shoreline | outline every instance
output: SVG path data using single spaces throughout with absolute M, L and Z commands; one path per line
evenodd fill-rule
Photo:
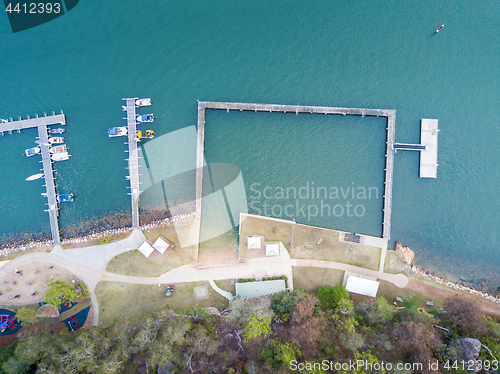
M 483 298 L 493 302 L 500 305 L 500 297 L 496 297 L 485 292 L 474 289 L 470 287 L 461 285 L 455 282 L 450 281 L 440 277 L 432 274 L 429 272 L 415 266 L 411 266 L 411 270 L 413 275 L 417 275 L 422 276 L 437 283 L 441 284 L 453 289 L 463 291 L 473 295 L 479 296 Z
M 110 229 L 82 236 L 64 239 L 61 241 L 61 245 L 86 243 L 103 237 L 125 233 L 133 230 L 132 227 L 119 227 L 121 228 Z M 51 247 L 55 246 L 53 240 L 36 240 L 20 245 L 11 244 L 0 248 L 0 256 L 8 256 L 12 254 L 30 250 L 36 248 Z M 195 216 L 195 212 L 194 211 L 187 213 L 178 215 L 159 220 L 156 220 L 140 226 L 140 230 L 150 229 L 165 226 L 183 221 L 185 219 Z
M 431 272 L 412 265 L 410 268 L 413 275 L 422 276 L 437 283 L 444 285 L 452 289 L 459 290 L 475 295 L 500 305 L 500 297 L 496 297 L 485 292 L 453 282 L 435 275 Z M 125 233 L 133 230 L 132 227 L 119 227 L 121 228 L 110 229 L 99 232 L 73 238 L 63 239 L 61 245 L 70 244 L 75 244 L 86 243 L 103 237 Z M 16 246 L 14 245 L 0 248 L 0 256 L 8 256 L 12 254 L 29 250 L 35 248 L 51 247 L 55 246 L 52 240 L 44 240 L 36 241 L 36 240 L 25 244 Z M 178 215 L 159 220 L 155 220 L 149 223 L 140 226 L 140 230 L 145 230 L 152 229 L 173 224 L 195 216 L 196 211 L 191 212 Z

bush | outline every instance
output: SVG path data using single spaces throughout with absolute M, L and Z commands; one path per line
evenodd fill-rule
M 345 287 L 341 286 L 334 286 L 333 288 L 328 286 L 321 286 L 318 290 L 316 295 L 320 302 L 322 310 L 327 310 L 331 309 L 335 311 L 338 309 L 341 304 L 341 300 L 345 299 L 349 300 L 349 294 Z

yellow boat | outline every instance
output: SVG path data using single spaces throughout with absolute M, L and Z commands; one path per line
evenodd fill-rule
M 143 131 L 141 131 L 137 132 L 137 137 L 141 139 L 153 139 L 154 137 L 154 131 L 150 130 L 146 130 L 144 134 Z

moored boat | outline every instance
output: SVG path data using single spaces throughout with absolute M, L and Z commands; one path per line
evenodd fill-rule
M 64 138 L 62 137 L 50 137 L 48 140 L 49 143 L 52 144 L 60 144 L 64 143 Z
M 64 143 L 63 145 L 59 145 L 49 148 L 49 152 L 52 154 L 60 153 L 65 152 L 66 152 L 68 148 L 67 147 Z
M 25 154 L 28 158 L 29 157 L 39 154 L 41 152 L 41 148 L 39 147 L 34 147 L 25 150 Z
M 65 152 L 61 152 L 52 154 L 51 157 L 52 161 L 56 161 L 54 162 L 68 160 L 70 156 L 66 150 Z
M 51 134 L 61 134 L 65 132 L 65 129 L 61 128 L 58 128 L 54 129 L 48 129 L 48 133 Z
M 69 202 L 74 200 L 74 196 L 71 192 L 71 194 L 61 194 L 57 195 L 57 201 L 60 202 Z
M 135 104 L 137 107 L 148 106 L 152 105 L 152 101 L 151 98 L 145 98 L 143 99 L 139 99 L 135 101 Z
M 150 130 L 146 130 L 144 131 L 138 131 L 137 134 L 136 134 L 139 139 L 153 139 L 154 137 L 154 131 Z
M 137 116 L 136 120 L 139 122 L 153 122 L 155 118 L 153 114 L 148 114 L 144 115 L 141 115 Z
M 127 127 L 123 126 L 124 127 L 120 127 L 108 128 L 108 136 L 111 137 L 127 136 L 128 135 L 128 131 Z
M 26 177 L 26 181 L 30 181 L 37 180 L 44 177 L 44 174 L 43 173 L 40 173 L 32 175 L 27 178 Z

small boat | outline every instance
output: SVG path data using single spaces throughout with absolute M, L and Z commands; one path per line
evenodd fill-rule
M 25 154 L 28 158 L 29 157 L 39 154 L 41 152 L 41 148 L 39 147 L 34 147 L 25 150 Z
M 1 119 L 1 123 L 7 123 L 10 121 L 3 119 Z
M 139 99 L 135 101 L 135 104 L 137 107 L 150 106 L 152 105 L 152 101 L 151 98 L 145 98 L 143 99 Z
M 48 133 L 51 134 L 61 134 L 65 132 L 65 129 L 61 128 L 58 128 L 54 129 L 48 129 Z
M 112 128 L 108 128 L 108 136 L 111 137 L 127 136 L 128 135 L 128 131 L 127 127 L 116 127 Z
M 153 139 L 154 137 L 154 131 L 150 130 L 146 130 L 144 131 L 140 131 L 136 134 L 139 139 Z
M 74 195 L 72 194 L 60 194 L 58 195 L 57 196 L 57 200 L 59 203 L 62 202 L 70 202 L 74 200 Z
M 52 144 L 60 144 L 64 143 L 64 138 L 62 137 L 50 137 L 48 140 L 49 143 Z
M 26 181 L 30 181 L 37 180 L 44 177 L 44 174 L 43 173 L 40 173 L 32 175 L 27 178 L 26 177 Z
M 435 32 L 436 33 L 438 33 L 444 26 L 444 24 L 440 26 Z
M 65 152 L 67 152 L 67 147 L 64 143 L 63 145 L 59 145 L 49 148 L 49 152 L 52 154 L 60 153 Z
M 127 106 L 122 105 L 124 106 L 122 106 L 122 111 L 127 111 Z
M 66 150 L 65 152 L 61 152 L 52 154 L 51 157 L 52 161 L 56 161 L 54 162 L 68 160 L 70 156 Z
M 141 115 L 137 116 L 136 120 L 139 122 L 153 122 L 155 118 L 153 114 L 148 114 L 144 115 Z

